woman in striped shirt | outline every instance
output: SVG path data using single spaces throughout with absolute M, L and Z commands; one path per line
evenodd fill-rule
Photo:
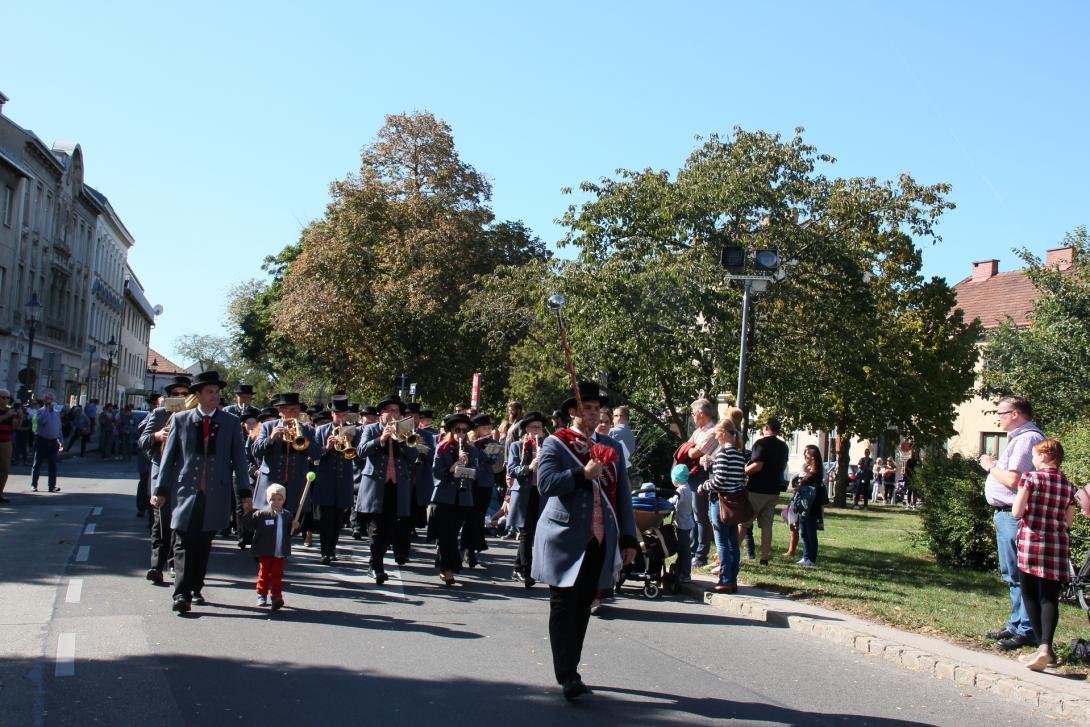
M 702 486 L 709 495 L 709 512 L 720 562 L 719 583 L 713 590 L 722 593 L 735 593 L 737 587 L 736 583 L 739 565 L 738 525 L 721 523 L 719 517 L 719 495 L 729 495 L 744 492 L 744 477 L 745 459 L 740 450 L 740 436 L 732 419 L 724 418 L 715 426 L 714 433 L 720 445 L 713 459 L 710 479 Z

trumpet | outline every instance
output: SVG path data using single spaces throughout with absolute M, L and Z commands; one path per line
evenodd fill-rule
M 296 451 L 303 451 L 309 448 L 311 442 L 301 432 L 299 425 L 299 421 L 295 419 L 284 419 L 281 426 L 285 429 L 285 441 L 289 442 L 292 449 Z
M 351 441 L 355 433 L 355 426 L 348 424 L 334 427 L 333 431 L 333 435 L 337 440 L 334 445 L 334 449 L 341 454 L 345 460 L 352 460 L 356 458 L 357 454 L 355 447 L 352 446 Z
M 392 432 L 393 438 L 408 446 L 416 448 L 421 441 L 420 435 L 415 432 L 415 420 L 413 416 L 408 417 L 392 422 L 394 428 Z
M 169 416 L 162 430 L 163 436 L 169 435 L 174 415 L 180 412 L 195 408 L 199 401 L 194 393 L 186 397 L 179 396 L 165 397 L 161 403 L 162 408 L 169 412 Z

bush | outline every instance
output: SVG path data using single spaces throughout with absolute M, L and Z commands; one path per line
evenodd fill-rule
M 1057 436 L 1063 445 L 1065 452 L 1065 460 L 1061 469 L 1074 486 L 1081 487 L 1090 484 L 1090 422 L 1084 422 L 1062 427 Z M 1077 513 L 1072 528 L 1074 534 L 1085 537 L 1090 537 L 1090 521 Z M 1072 553 L 1075 559 L 1081 557 L 1082 552 Z
M 996 551 L 994 529 L 992 518 L 994 511 L 986 502 L 983 496 L 985 473 L 978 464 L 959 455 L 950 456 L 940 451 L 928 456 L 917 470 L 915 487 L 922 498 L 923 541 L 940 564 L 984 570 L 996 568 Z

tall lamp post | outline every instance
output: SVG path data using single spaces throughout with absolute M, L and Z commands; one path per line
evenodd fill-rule
M 110 390 L 113 364 L 117 346 L 114 336 L 111 336 L 107 344 L 108 360 L 106 383 L 104 395 L 106 399 L 105 403 L 110 403 L 112 398 Z
M 28 345 L 25 389 L 26 395 L 24 400 L 28 401 L 32 392 L 32 388 L 35 384 L 35 373 L 32 367 L 32 355 L 37 323 L 40 319 L 41 306 L 36 292 L 32 292 L 31 297 L 25 305 L 26 310 L 25 319 L 28 330 Z
M 154 358 L 149 367 L 152 373 L 151 389 L 153 393 L 156 391 L 156 377 L 158 369 L 159 363 L 157 358 Z

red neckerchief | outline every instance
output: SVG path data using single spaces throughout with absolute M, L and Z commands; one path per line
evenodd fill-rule
M 618 459 L 616 451 L 606 445 L 594 443 L 588 440 L 587 436 L 571 427 L 555 432 L 553 436 L 560 440 L 582 464 L 586 465 L 592 458 L 603 463 L 604 465 L 599 481 L 610 503 L 616 512 L 617 504 L 617 493 L 618 477 L 616 464 Z

